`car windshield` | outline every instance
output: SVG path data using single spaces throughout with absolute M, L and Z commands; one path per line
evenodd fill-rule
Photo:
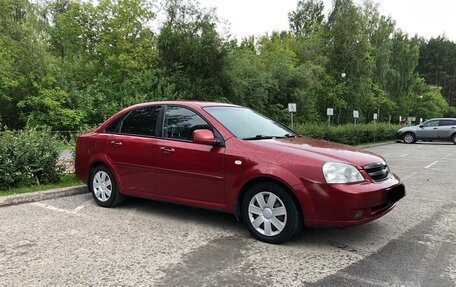
M 265 139 L 279 137 L 293 137 L 298 135 L 293 131 L 278 123 L 254 111 L 247 108 L 237 107 L 206 107 L 205 110 L 217 120 L 235 136 L 242 139 L 247 140 Z

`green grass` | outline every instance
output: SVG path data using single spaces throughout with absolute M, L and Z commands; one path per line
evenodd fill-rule
M 0 196 L 4 196 L 24 193 L 53 189 L 67 187 L 82 185 L 82 182 L 74 175 L 76 174 L 66 174 L 64 175 L 63 175 L 60 182 L 51 184 L 42 185 L 36 186 L 38 185 L 14 188 L 7 190 L 0 190 Z
M 72 151 L 76 148 L 75 147 L 73 144 L 66 143 L 62 143 L 57 146 L 57 150 L 60 152 L 67 151 Z

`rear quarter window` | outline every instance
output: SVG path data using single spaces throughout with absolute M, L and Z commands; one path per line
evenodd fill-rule
M 129 113 L 125 113 L 125 114 L 119 117 L 112 122 L 105 130 L 106 133 L 111 133 L 115 134 L 120 133 L 120 129 L 121 129 L 122 122 L 128 114 Z

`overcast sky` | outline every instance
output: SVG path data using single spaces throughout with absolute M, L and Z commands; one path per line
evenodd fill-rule
M 215 7 L 217 10 L 217 15 L 230 23 L 229 31 L 232 36 L 239 39 L 251 35 L 262 35 L 267 32 L 278 31 L 288 29 L 288 12 L 292 11 L 296 6 L 297 0 L 198 0 L 204 7 Z M 380 10 L 382 14 L 391 16 L 397 22 L 397 27 L 411 35 L 418 34 L 427 38 L 444 34 L 451 40 L 456 41 L 456 0 L 383 0 L 381 1 L 375 1 L 380 3 Z M 324 0 L 326 11 L 328 11 L 332 5 L 332 0 Z M 355 0 L 356 3 L 362 3 L 362 0 Z

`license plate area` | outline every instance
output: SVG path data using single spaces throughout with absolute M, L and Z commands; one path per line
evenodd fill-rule
M 405 186 L 402 184 L 399 185 L 394 187 L 386 191 L 386 200 L 389 205 L 398 201 L 402 198 L 405 197 Z

